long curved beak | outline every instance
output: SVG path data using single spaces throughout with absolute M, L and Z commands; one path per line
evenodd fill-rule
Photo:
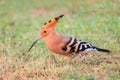
M 40 36 L 39 38 L 35 40 L 28 50 L 28 53 L 32 48 L 40 39 Z

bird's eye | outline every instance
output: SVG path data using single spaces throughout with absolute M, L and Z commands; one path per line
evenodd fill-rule
M 43 32 L 46 33 L 46 31 Z

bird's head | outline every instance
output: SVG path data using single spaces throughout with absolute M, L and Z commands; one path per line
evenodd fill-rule
M 56 30 L 54 30 L 57 23 L 58 23 L 59 19 L 63 17 L 65 15 L 61 15 L 57 17 L 52 20 L 51 20 L 46 23 L 45 22 L 40 32 L 40 34 L 39 38 L 35 40 L 31 46 L 28 51 L 32 50 L 31 49 L 36 43 L 40 38 L 45 38 L 46 37 L 55 31 Z

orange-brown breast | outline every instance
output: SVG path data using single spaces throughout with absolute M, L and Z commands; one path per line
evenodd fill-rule
M 66 55 L 68 53 L 64 53 L 66 52 L 62 50 L 62 47 L 69 41 L 69 37 L 68 37 L 62 35 L 52 34 L 50 35 L 44 39 L 48 48 L 53 52 L 56 53 L 63 55 Z

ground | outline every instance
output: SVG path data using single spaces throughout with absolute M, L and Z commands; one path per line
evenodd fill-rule
M 50 1 L 46 0 L 0 0 L 0 80 L 119 80 L 120 78 L 120 22 L 120 0 L 68 0 L 70 1 L 60 0 L 61 1 L 53 0 Z M 32 43 L 38 36 L 41 28 L 44 23 L 57 16 L 61 15 L 61 13 L 65 15 L 63 19 L 61 19 L 57 27 L 56 28 L 57 32 L 63 34 L 74 37 L 78 39 L 83 40 L 89 42 L 94 45 L 111 50 L 111 53 L 109 54 L 97 52 L 91 52 L 85 57 L 78 57 L 74 59 L 72 65 L 66 65 L 67 60 L 66 57 L 52 53 L 46 46 L 45 41 L 41 40 L 37 43 L 29 53 L 27 51 L 30 46 Z

